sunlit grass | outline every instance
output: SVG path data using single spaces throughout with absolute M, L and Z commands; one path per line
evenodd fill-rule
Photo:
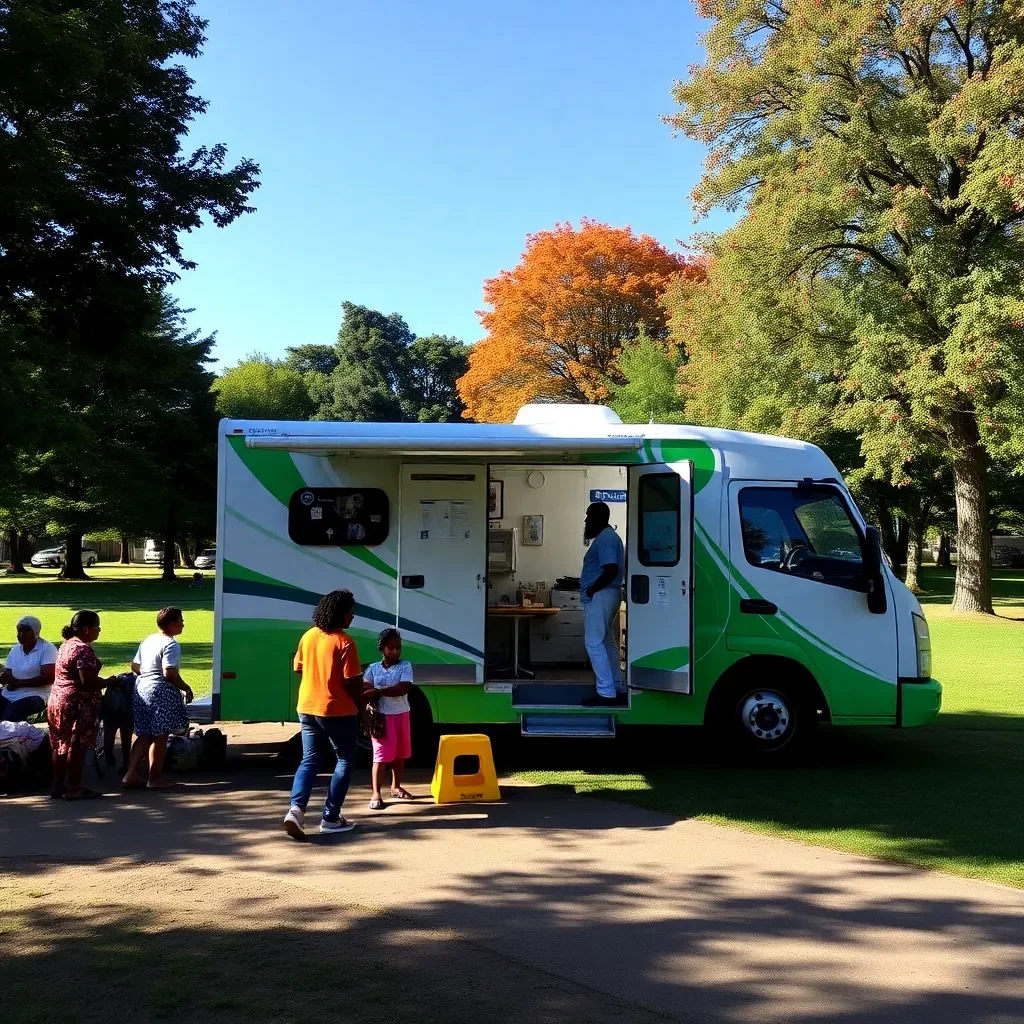
M 205 572 L 202 588 L 190 588 L 190 572 L 181 569 L 177 583 L 162 582 L 158 568 L 110 566 L 103 565 L 88 569 L 89 581 L 59 581 L 56 570 L 32 570 L 28 576 L 0 577 L 0 658 L 15 644 L 15 623 L 24 614 L 35 614 L 42 622 L 44 637 L 59 645 L 61 629 L 77 610 L 88 608 L 100 613 L 102 633 L 94 648 L 104 664 L 104 673 L 125 670 L 142 639 L 156 630 L 155 618 L 159 609 L 170 604 L 183 608 L 186 624 L 182 638 L 182 675 L 199 697 L 212 691 L 213 606 L 213 577 Z

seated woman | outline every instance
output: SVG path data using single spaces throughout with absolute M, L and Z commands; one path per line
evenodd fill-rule
M 132 662 L 132 671 L 137 677 L 133 699 L 134 726 L 137 737 L 122 781 L 125 788 L 163 789 L 174 784 L 163 779 L 163 765 L 169 733 L 186 733 L 190 721 L 184 704 L 192 702 L 193 694 L 179 673 L 181 647 L 176 638 L 184 629 L 183 613 L 179 608 L 169 607 L 160 610 L 156 620 L 159 631 L 142 641 Z M 149 754 L 149 780 L 144 784 L 137 773 L 148 750 Z
M 17 644 L 9 653 L 0 676 L 0 720 L 24 722 L 31 716 L 46 711 L 54 678 L 57 649 L 53 644 L 41 638 L 41 624 L 39 618 L 25 614 L 17 623 Z
M 92 646 L 101 632 L 100 619 L 95 611 L 84 610 L 76 613 L 69 624 L 62 631 L 65 641 L 59 649 L 55 669 L 55 677 L 47 710 L 53 761 L 53 798 L 63 798 L 69 801 L 98 797 L 101 793 L 81 786 L 86 753 L 96 748 L 102 689 L 108 682 L 99 675 L 102 666 Z

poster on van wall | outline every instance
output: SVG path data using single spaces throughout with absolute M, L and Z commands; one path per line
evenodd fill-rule
M 472 500 L 420 500 L 420 539 L 424 541 L 457 540 L 471 540 Z
M 388 497 L 384 491 L 376 488 L 331 488 L 309 487 L 294 492 L 289 503 L 288 516 L 288 534 L 293 543 L 305 546 L 322 546 L 375 545 L 382 544 L 388 537 L 390 515 Z

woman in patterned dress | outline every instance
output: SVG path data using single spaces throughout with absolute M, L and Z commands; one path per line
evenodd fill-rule
M 169 607 L 160 610 L 156 620 L 159 631 L 142 641 L 132 662 L 132 670 L 138 677 L 133 698 L 134 725 L 137 736 L 122 783 L 127 788 L 164 789 L 174 784 L 163 779 L 163 764 L 169 733 L 187 733 L 189 721 L 185 705 L 193 700 L 192 690 L 182 679 L 179 671 L 181 650 L 177 637 L 185 629 L 181 608 Z M 149 755 L 149 772 L 147 782 L 143 783 L 137 774 L 148 751 Z
M 82 774 L 87 753 L 96 746 L 101 703 L 101 690 L 108 682 L 99 675 L 102 664 L 91 647 L 101 632 L 99 615 L 94 611 L 84 610 L 76 613 L 62 632 L 65 641 L 58 651 L 55 669 L 55 678 L 48 705 L 49 735 L 53 759 L 53 777 L 52 798 L 73 801 L 101 796 L 99 792 L 82 787 Z

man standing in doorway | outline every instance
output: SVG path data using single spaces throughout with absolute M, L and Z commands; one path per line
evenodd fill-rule
M 582 701 L 585 706 L 622 706 L 624 691 L 620 667 L 619 642 L 615 625 L 621 605 L 621 591 L 624 575 L 624 550 L 622 541 L 610 522 L 610 508 L 603 501 L 588 506 L 584 527 L 584 539 L 590 542 L 583 562 L 580 584 L 584 618 L 585 645 L 596 679 L 596 694 Z

